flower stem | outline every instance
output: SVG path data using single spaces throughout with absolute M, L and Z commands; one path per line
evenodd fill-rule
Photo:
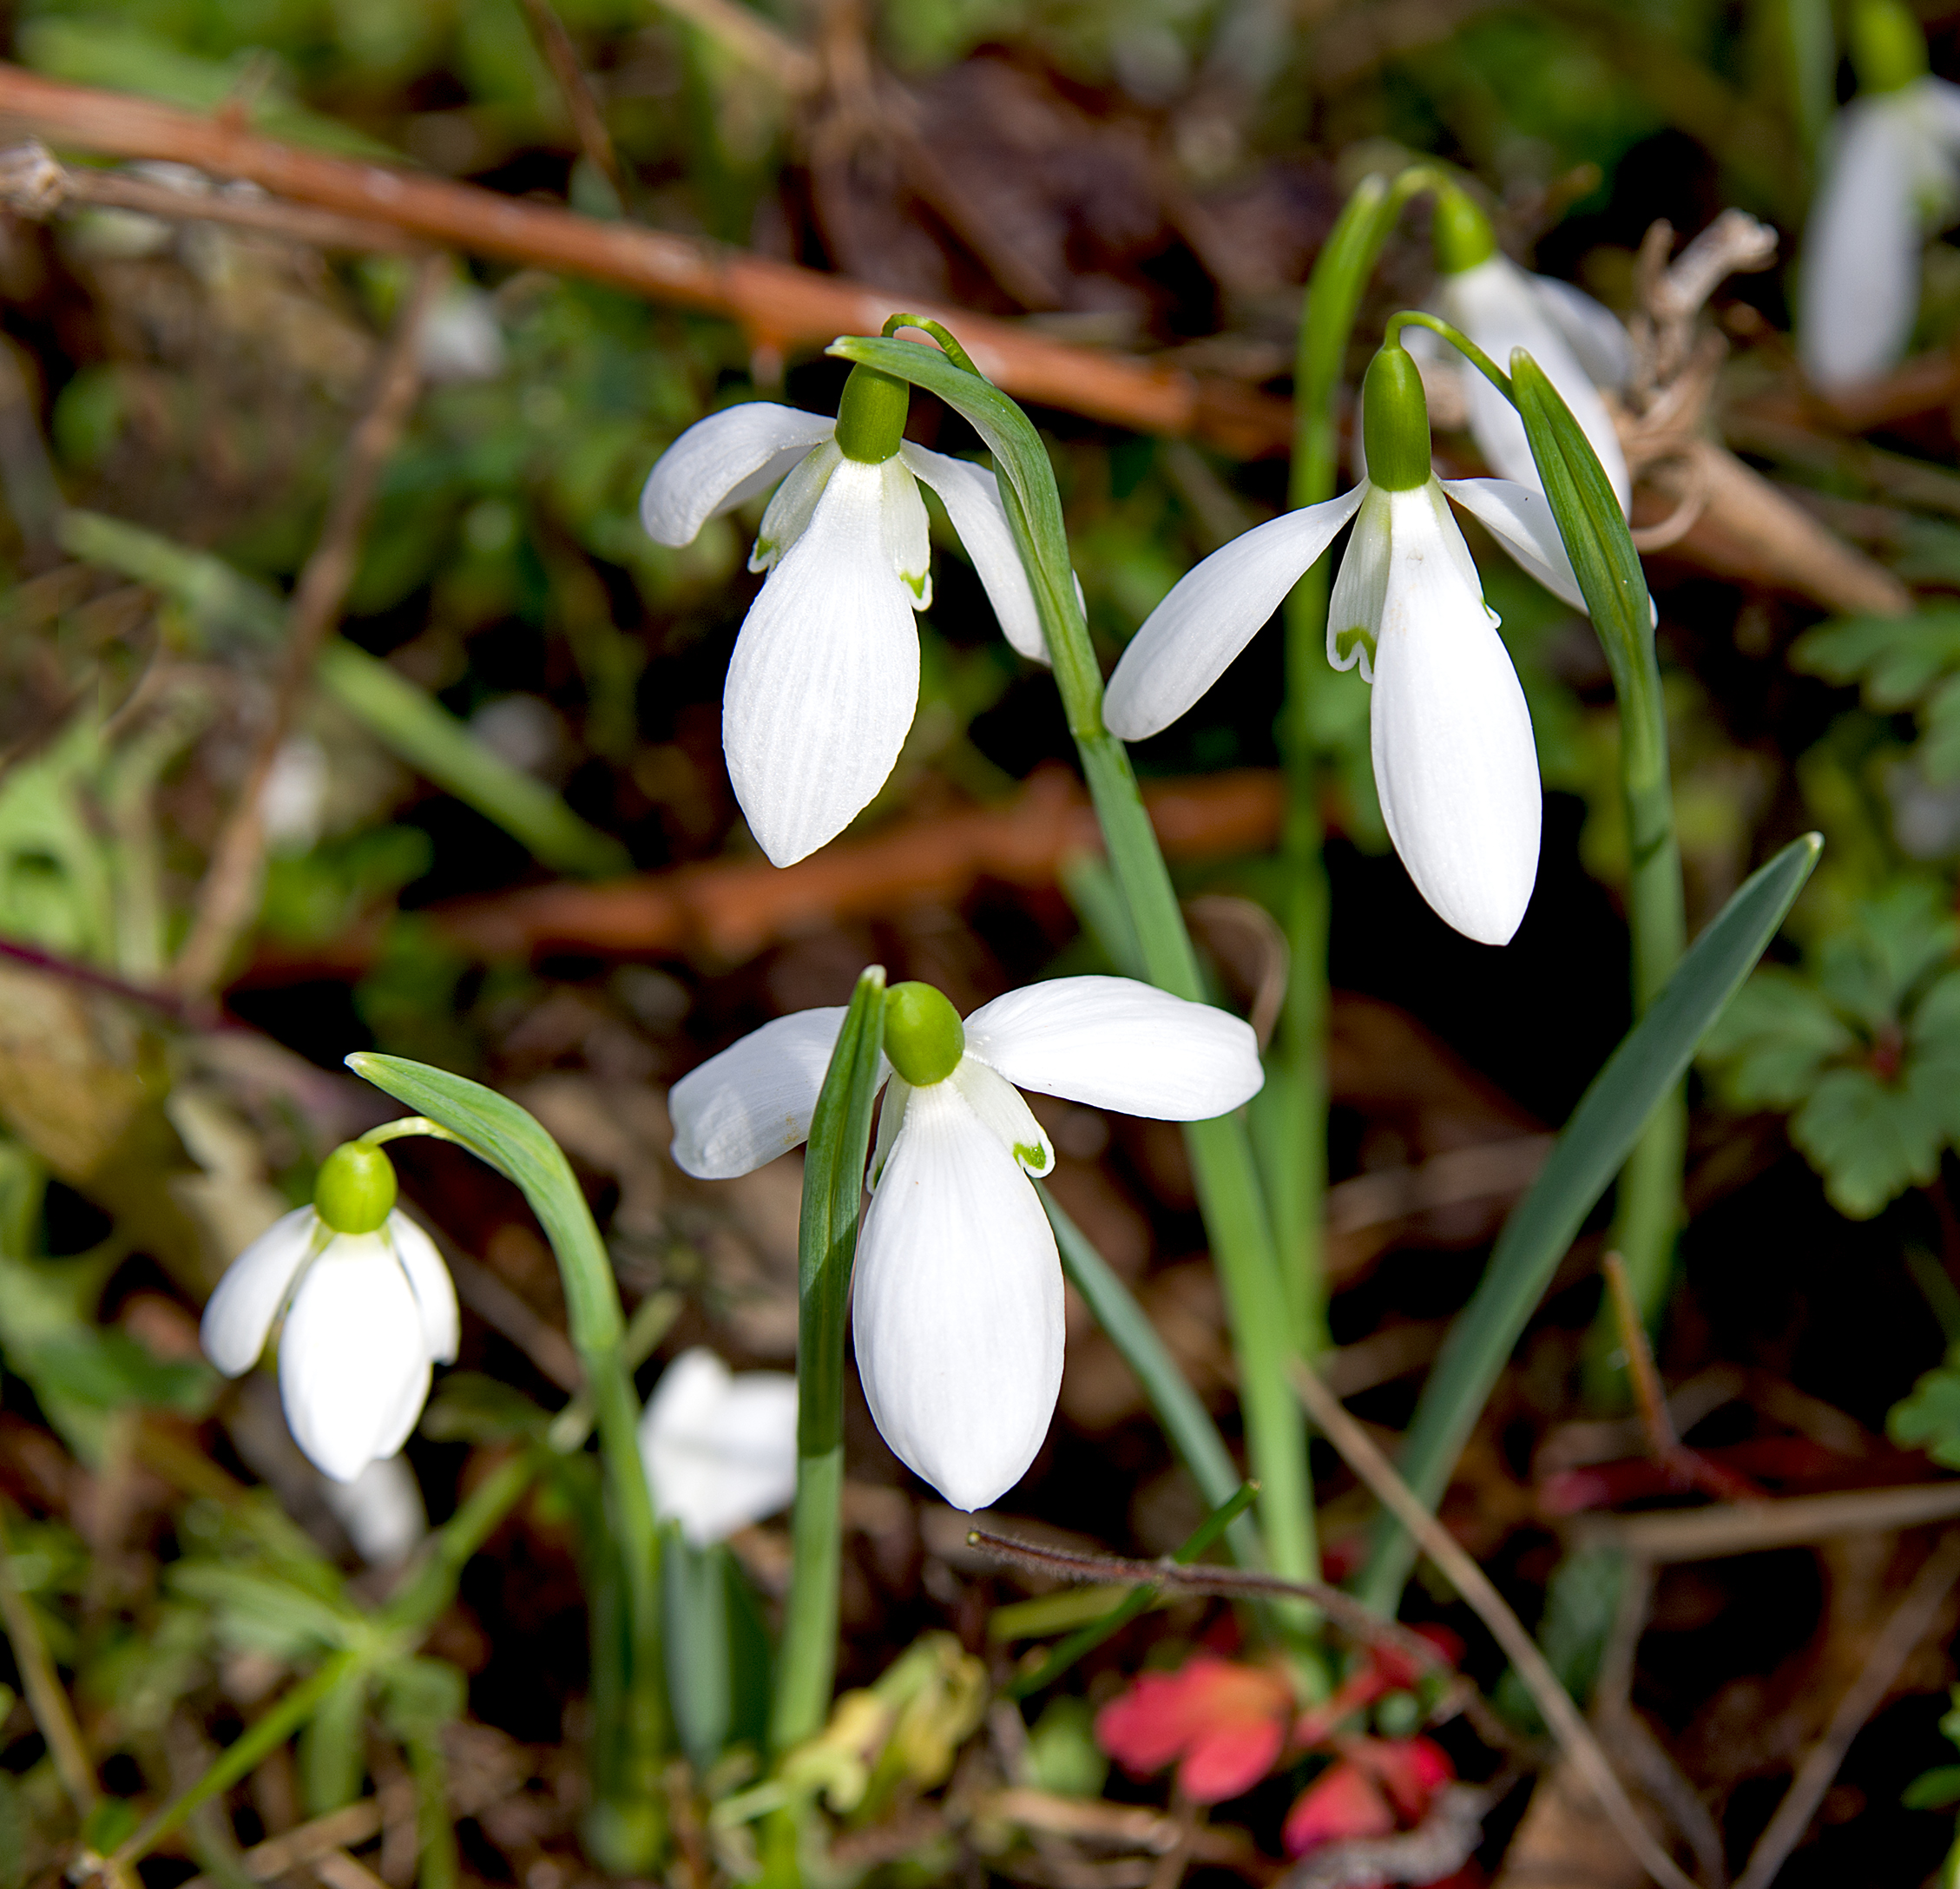
M 405 1059 L 363 1051 L 346 1059 L 354 1071 L 431 1120 L 522 1188 L 560 1264 L 569 1330 L 596 1417 L 608 1516 L 626 1590 L 627 1629 L 604 1650 L 595 1640 L 595 1656 L 623 1664 L 617 1676 L 625 1714 L 623 1753 L 613 1754 L 622 1800 L 594 1820 L 593 1827 L 620 1832 L 618 1853 L 595 1859 L 622 1873 L 643 1873 L 659 1853 L 661 1760 L 668 1731 L 661 1640 L 658 1533 L 638 1439 L 639 1405 L 623 1349 L 624 1323 L 610 1261 L 585 1199 L 561 1149 L 529 1112 L 482 1084 Z
M 798 1477 L 792 1522 L 793 1562 L 771 1723 L 771 1743 L 779 1752 L 815 1734 L 827 1716 L 835 1669 L 841 1550 L 841 1499 L 844 1474 L 843 1395 L 845 1325 L 884 1021 L 885 976 L 881 965 L 862 972 L 838 1038 L 812 1117 L 806 1159 L 799 1238 Z

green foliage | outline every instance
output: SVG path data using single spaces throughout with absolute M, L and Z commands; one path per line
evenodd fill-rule
M 1094 1797 L 1101 1794 L 1110 1764 L 1095 1741 L 1093 1729 L 1094 1714 L 1086 1699 L 1062 1694 L 1052 1698 L 1029 1732 L 1025 1761 L 1029 1784 L 1060 1796 Z
M 1589 1698 L 1617 1613 L 1627 1575 L 1626 1557 L 1615 1548 L 1592 1547 L 1575 1549 L 1560 1561 L 1548 1583 L 1544 1611 L 1536 1636 L 1548 1663 L 1575 1702 L 1583 1707 Z M 1507 1669 L 1494 1696 L 1498 1710 L 1529 1736 L 1542 1735 L 1545 1728 L 1539 1712 L 1515 1669 Z
M 1789 1112 L 1791 1138 L 1823 1177 L 1832 1204 L 1851 1218 L 1869 1218 L 1909 1187 L 1933 1180 L 1942 1149 L 1960 1136 L 1960 928 L 1939 885 L 1911 879 L 1856 906 L 1850 925 L 1812 949 L 1801 974 L 1782 967 L 1765 967 L 1747 984 L 1703 1046 L 1703 1059 L 1731 1107 Z
M 1944 1365 L 1919 1377 L 1910 1396 L 1891 1408 L 1887 1418 L 1887 1434 L 1902 1447 L 1924 1449 L 1933 1461 L 1948 1468 L 1960 1468 L 1960 1347 L 1950 1350 Z
M 1885 714 L 1913 712 L 1923 736 L 1915 758 L 1927 780 L 1944 782 L 1960 777 L 1960 608 L 1928 608 L 1907 617 L 1851 617 L 1825 623 L 1805 633 L 1791 648 L 1792 666 L 1840 684 L 1858 683 L 1866 706 Z

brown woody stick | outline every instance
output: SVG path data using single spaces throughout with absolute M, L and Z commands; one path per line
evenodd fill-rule
M 1667 1889 L 1695 1889 L 1695 1886 L 1661 1846 L 1635 1809 L 1599 1743 L 1535 1642 L 1483 1571 L 1417 1497 L 1361 1426 L 1304 1362 L 1295 1359 L 1292 1375 L 1297 1393 L 1308 1415 L 1360 1480 L 1415 1537 L 1428 1557 L 1479 1616 L 1511 1662 L 1569 1761 L 1643 1869 Z
M 1074 854 L 1100 850 L 1100 834 L 1088 800 L 1074 780 L 1057 770 L 1036 774 L 1012 804 L 908 821 L 865 839 L 840 841 L 785 870 L 761 860 L 713 864 L 598 885 L 559 882 L 490 899 L 451 905 L 435 915 L 448 937 L 485 957 L 510 957 L 558 945 L 620 954 L 697 950 L 738 961 L 772 939 L 812 925 L 873 915 L 908 903 L 957 901 L 983 878 L 1028 887 L 1052 885 L 1062 862 Z M 1276 773 L 1249 770 L 1145 786 L 1144 800 L 1165 851 L 1174 858 L 1224 857 L 1264 850 L 1274 842 L 1283 810 L 1283 788 Z
M 1070 346 L 965 310 L 921 305 L 915 299 L 697 240 L 584 216 L 404 169 L 331 157 L 148 99 L 65 83 L 0 62 L 0 116 L 58 145 L 123 157 L 177 161 L 220 176 L 247 179 L 281 197 L 387 226 L 440 247 L 571 273 L 735 319 L 755 346 L 786 350 L 819 347 L 842 332 L 876 333 L 892 310 L 903 306 L 950 325 L 987 375 L 1014 396 L 1147 432 L 1198 435 L 1241 458 L 1286 450 L 1292 431 L 1289 405 L 1235 385 Z
M 419 383 L 418 352 L 423 323 L 449 268 L 448 258 L 433 253 L 423 259 L 378 367 L 372 398 L 355 428 L 326 521 L 293 592 L 286 619 L 286 643 L 274 702 L 234 808 L 221 834 L 201 889 L 195 921 L 172 974 L 179 991 L 195 995 L 211 991 L 255 907 L 266 839 L 263 806 L 266 787 L 325 640 L 336 624 L 355 572 L 358 550 L 381 472 L 408 418 Z

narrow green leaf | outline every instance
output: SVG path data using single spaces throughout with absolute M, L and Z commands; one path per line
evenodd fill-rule
M 1616 495 L 1584 432 L 1554 386 L 1526 351 L 1517 349 L 1510 362 L 1514 394 L 1545 492 L 1608 661 L 1624 718 L 1630 725 L 1659 714 L 1658 677 L 1654 668 L 1651 601 L 1638 555 Z M 1641 736 L 1638 726 L 1628 726 L 1627 739 Z
M 609 1263 L 582 1191 L 562 1152 L 540 1122 L 520 1105 L 483 1084 L 428 1065 L 376 1052 L 357 1052 L 345 1060 L 353 1072 L 461 1138 L 473 1152 L 522 1188 L 561 1260 L 572 1340 L 580 1351 L 619 1342 L 623 1326 Z
M 1097 1321 L 1140 1381 L 1165 1434 L 1196 1483 L 1202 1497 L 1216 1510 L 1230 1504 L 1240 1485 L 1240 1472 L 1210 1417 L 1175 1363 L 1144 1311 L 1102 1255 L 1045 1188 L 1036 1189 L 1055 1232 L 1065 1275 L 1083 1297 Z M 1262 1565 L 1256 1532 L 1247 1517 L 1234 1519 L 1226 1535 L 1237 1562 L 1250 1568 Z
M 793 1570 L 771 1724 L 771 1742 L 779 1751 L 814 1735 L 828 1711 L 835 1668 L 840 1571 L 845 1333 L 874 1098 L 885 1069 L 882 1055 L 885 981 L 884 967 L 873 965 L 860 974 L 816 1102 L 806 1154 L 799 1235 L 798 1480 L 792 1520 Z
M 1499 1373 L 1574 1237 L 1633 1148 L 1651 1114 L 1680 1080 L 1696 1048 L 1768 944 L 1815 864 L 1823 842 L 1813 833 L 1794 841 L 1746 880 L 1688 951 L 1674 977 L 1607 1062 L 1577 1104 L 1536 1183 L 1508 1218 L 1476 1295 L 1454 1323 L 1424 1388 L 1398 1460 L 1414 1492 L 1433 1509 Z M 1384 1517 L 1360 1591 L 1369 1603 L 1391 1615 L 1416 1551 L 1404 1530 Z

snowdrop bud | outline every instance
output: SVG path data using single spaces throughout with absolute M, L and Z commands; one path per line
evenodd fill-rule
M 899 451 L 909 409 L 910 385 L 865 365 L 857 365 L 848 377 L 839 405 L 835 437 L 837 444 L 847 458 L 868 464 L 880 464 L 894 457 Z
M 1382 346 L 1371 363 L 1364 385 L 1364 438 L 1369 483 L 1390 492 L 1418 490 L 1431 480 L 1431 437 L 1426 405 L 1420 374 L 1411 356 L 1398 344 Z
M 1869 95 L 1898 90 L 1927 75 L 1928 64 L 1924 31 L 1917 16 L 1898 0 L 1863 0 L 1852 9 L 1849 27 L 1850 52 L 1861 93 Z
M 888 988 L 885 999 L 884 1050 L 898 1075 L 914 1088 L 925 1088 L 946 1080 L 959 1064 L 965 1048 L 963 1024 L 950 1001 L 934 987 L 919 982 L 904 982 Z
M 397 1181 L 391 1164 L 380 1148 L 356 1142 L 339 1145 L 322 1163 L 315 1182 L 314 1208 L 320 1220 L 335 1234 L 364 1234 L 376 1232 L 387 1220 L 397 1198 Z
M 1497 245 L 1490 220 L 1466 193 L 1452 185 L 1445 185 L 1437 193 L 1432 225 L 1432 238 L 1437 267 L 1444 274 L 1458 274 L 1483 263 L 1496 253 Z

